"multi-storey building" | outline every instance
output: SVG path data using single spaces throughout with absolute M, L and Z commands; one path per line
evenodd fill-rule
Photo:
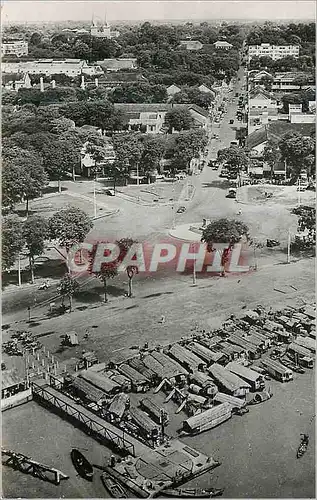
M 1 46 L 1 55 L 4 56 L 15 56 L 20 57 L 26 55 L 28 55 L 28 42 L 24 40 L 15 40 L 11 39 L 13 40 L 3 40 Z
M 248 61 L 250 62 L 252 58 L 256 56 L 259 57 L 269 57 L 275 60 L 280 59 L 287 56 L 291 56 L 297 58 L 299 55 L 299 45 L 272 45 L 267 43 L 263 43 L 260 45 L 250 45 L 248 48 Z
M 54 60 L 52 59 L 40 59 L 42 60 L 13 62 L 2 63 L 2 73 L 21 73 L 50 75 L 59 74 L 63 74 L 71 77 L 75 77 L 82 74 L 93 76 L 103 74 L 103 71 L 100 66 L 88 66 L 87 62 L 83 60 L 77 59 Z

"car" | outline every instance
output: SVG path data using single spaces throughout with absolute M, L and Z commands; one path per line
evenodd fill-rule
M 105 192 L 106 195 L 111 196 L 115 196 L 115 191 L 112 189 L 107 189 Z
M 229 124 L 233 124 L 234 122 L 233 118 L 232 120 L 231 118 L 229 121 Z
M 182 206 L 177 209 L 177 213 L 184 213 L 186 211 L 186 207 Z
M 305 190 L 309 187 L 308 186 L 307 184 L 301 184 L 301 185 L 297 187 L 297 191 L 304 192 L 302 191 L 307 191 Z
M 186 179 L 186 174 L 184 173 L 180 173 L 175 175 L 175 179 L 179 180 L 183 180 Z

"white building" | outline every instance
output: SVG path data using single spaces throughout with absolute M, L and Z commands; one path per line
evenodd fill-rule
M 203 46 L 203 45 L 200 41 L 194 40 L 184 40 L 180 41 L 180 48 L 184 48 L 188 50 L 201 50 Z
M 178 93 L 181 92 L 181 88 L 174 84 L 173 84 L 166 88 L 168 96 L 173 96 Z
M 263 43 L 260 45 L 250 45 L 248 49 L 248 61 L 250 62 L 251 59 L 256 56 L 259 57 L 269 57 L 275 60 L 280 59 L 287 56 L 291 56 L 297 58 L 299 55 L 299 46 L 295 45 L 272 45 L 267 43 Z
M 233 45 L 226 41 L 217 41 L 213 44 L 216 49 L 230 50 L 233 46 Z
M 58 61 L 51 59 L 43 59 L 35 61 L 30 61 L 2 63 L 2 73 L 19 73 L 38 74 L 42 74 L 47 76 L 57 74 L 63 74 L 71 77 L 75 77 L 82 74 L 93 76 L 103 74 L 103 71 L 100 66 L 88 66 L 86 61 L 78 59 L 67 59 Z
M 113 163 L 115 159 L 115 152 L 112 143 L 109 141 L 104 148 L 104 159 L 97 163 L 98 172 L 98 176 L 101 177 L 107 174 L 107 169 L 109 165 Z M 96 163 L 91 156 L 87 151 L 87 147 L 90 141 L 87 141 L 83 146 L 81 150 L 81 172 L 84 176 L 91 177 L 91 169 L 96 168 Z M 93 127 L 95 133 L 99 133 L 96 127 Z
M 105 38 L 109 39 L 113 38 L 117 38 L 120 34 L 119 32 L 115 30 L 111 30 L 109 23 L 105 22 L 105 24 L 101 26 L 99 25 L 95 22 L 93 22 L 90 31 L 91 36 L 99 38 Z
M 28 42 L 23 40 L 6 40 L 8 41 L 3 41 L 1 45 L 1 54 L 2 56 L 13 55 L 19 57 L 26 55 L 28 55 Z
M 249 92 L 248 107 L 248 133 L 250 134 L 255 130 L 270 122 L 278 119 L 278 110 L 279 106 L 277 101 L 274 96 L 260 87 L 256 87 L 253 91 Z

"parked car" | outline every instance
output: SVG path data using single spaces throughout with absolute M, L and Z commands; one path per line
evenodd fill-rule
M 178 180 L 182 180 L 186 179 L 186 174 L 184 173 L 179 173 L 175 175 L 175 178 Z
M 226 196 L 226 198 L 234 198 L 235 200 L 236 196 L 236 189 L 234 188 L 229 188 L 228 192 Z
M 177 213 L 184 213 L 186 211 L 186 207 L 182 206 L 177 209 Z
M 234 122 L 233 118 L 232 120 L 231 118 L 229 121 L 229 124 L 233 124 Z
M 106 195 L 111 196 L 115 196 L 115 191 L 112 189 L 107 189 L 105 192 Z

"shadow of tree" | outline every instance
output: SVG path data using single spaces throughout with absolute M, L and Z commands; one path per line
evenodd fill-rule
M 224 190 L 227 190 L 230 186 L 230 184 L 228 180 L 224 179 L 225 180 L 217 180 L 210 182 L 206 182 L 202 184 L 202 187 L 205 188 L 216 188 Z

